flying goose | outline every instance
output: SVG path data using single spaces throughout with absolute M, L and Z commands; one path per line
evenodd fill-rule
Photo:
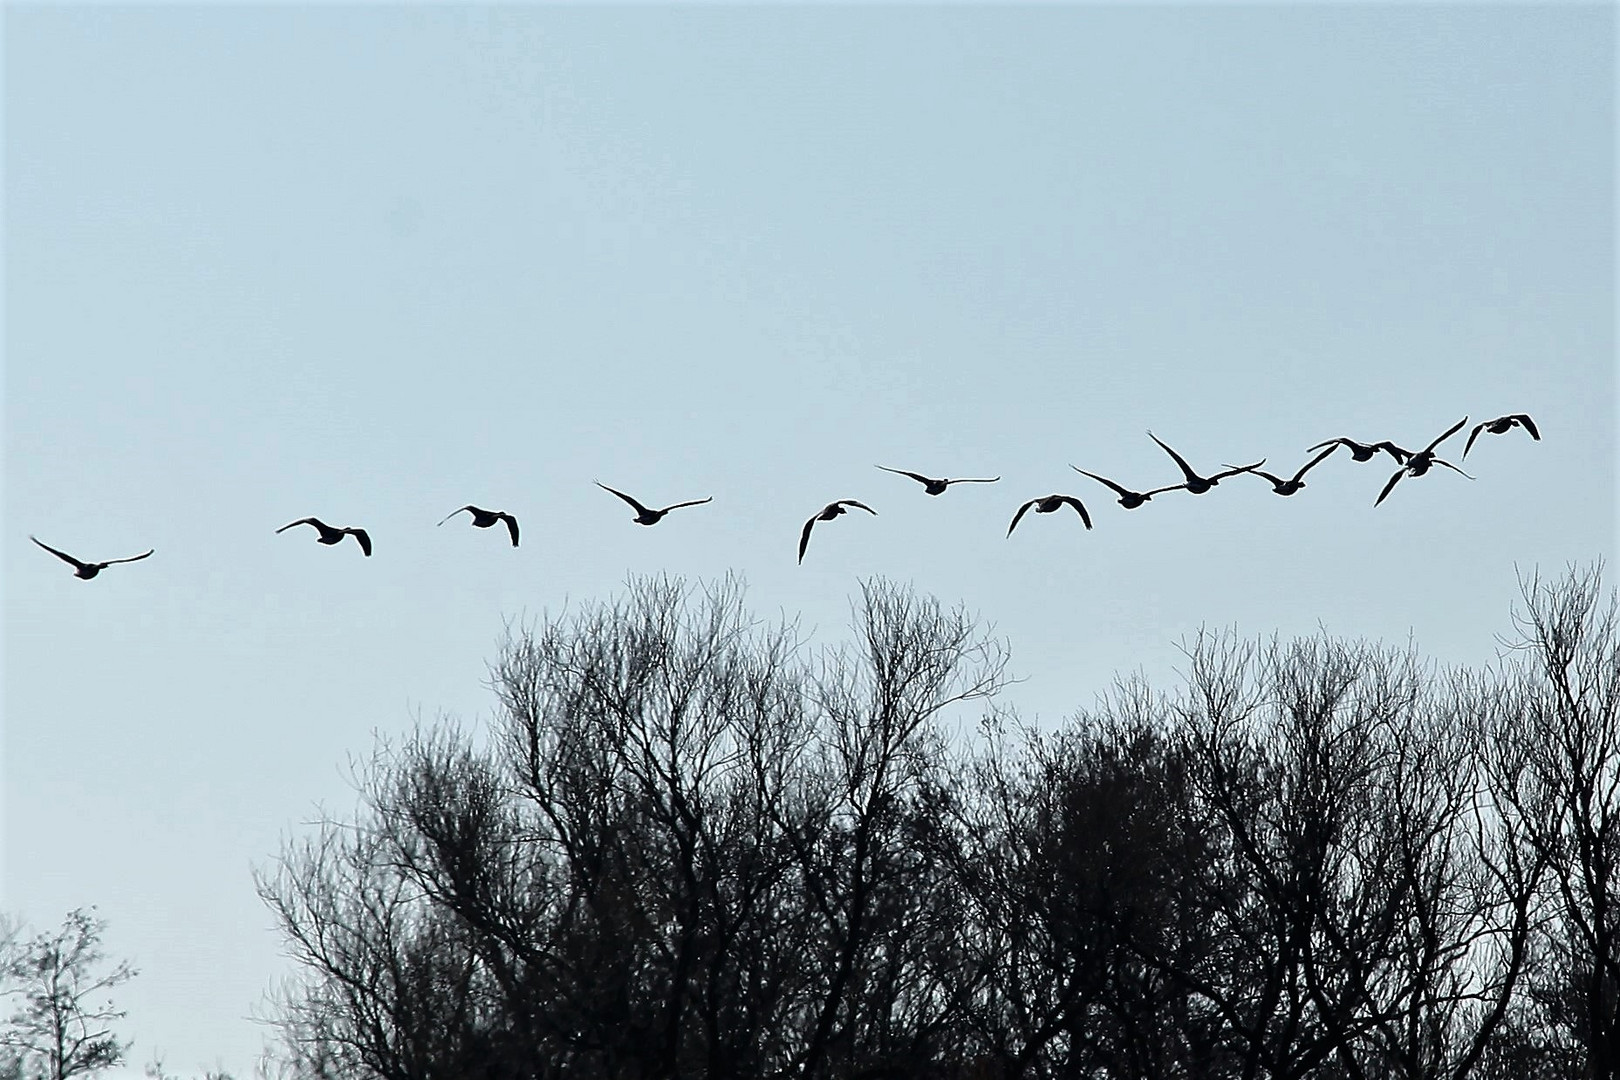
M 86 580 L 94 578 L 103 570 L 113 564 L 138 561 L 152 555 L 156 549 L 151 549 L 140 555 L 125 558 L 113 559 L 101 562 L 87 563 L 41 542 L 31 535 L 30 538 L 35 544 L 73 566 L 76 577 Z
M 1255 468 L 1248 470 L 1272 483 L 1275 494 L 1281 496 L 1291 496 L 1305 486 L 1304 474 L 1331 454 L 1337 449 L 1338 443 L 1335 442 L 1301 467 L 1292 478 L 1285 480 L 1265 471 Z
M 878 465 L 880 469 L 908 477 L 913 479 L 924 485 L 926 495 L 936 496 L 945 492 L 949 485 L 956 483 L 989 483 L 999 481 L 1000 477 L 992 478 L 971 478 L 939 479 L 927 477 L 917 473 L 905 470 L 891 468 Z
M 1474 426 L 1466 443 L 1463 458 L 1466 457 L 1475 440 L 1482 430 L 1489 433 L 1498 435 L 1506 433 L 1516 426 L 1522 426 L 1534 440 L 1540 441 L 1539 433 L 1531 417 L 1526 414 L 1511 414 Z
M 519 540 L 519 528 L 515 517 L 506 512 L 486 510 L 472 505 L 467 505 L 448 515 L 437 524 L 441 526 L 457 514 L 465 511 L 473 514 L 472 525 L 477 528 L 488 528 L 499 522 L 504 521 L 510 534 L 512 546 L 517 548 Z
M 1218 484 L 1219 480 L 1243 472 L 1252 471 L 1265 463 L 1264 458 L 1252 465 L 1240 467 L 1227 466 L 1227 471 L 1217 473 L 1209 477 L 1200 477 L 1177 452 L 1148 431 L 1151 438 L 1174 459 L 1186 477 L 1186 482 L 1183 487 L 1192 494 L 1203 494 Z
M 622 499 L 637 511 L 636 523 L 646 526 L 656 525 L 668 512 L 678 508 L 703 504 L 712 501 L 712 496 L 703 499 L 677 503 L 660 509 L 652 509 L 645 506 L 631 496 L 606 486 L 599 481 L 595 481 L 598 486 Z
M 1421 451 L 1411 454 L 1405 463 L 1388 481 L 1375 502 L 1375 507 L 1384 500 L 1403 476 L 1419 477 L 1427 473 L 1432 466 L 1438 464 L 1449 468 L 1470 480 L 1474 478 L 1453 464 L 1437 457 L 1435 451 L 1439 444 L 1462 428 L 1468 422 L 1466 416 L 1435 439 Z
M 1072 506 L 1079 515 L 1086 529 L 1092 529 L 1092 523 L 1089 514 L 1079 499 L 1068 495 L 1055 494 L 1044 497 L 1034 498 L 1021 505 L 1011 521 L 1007 534 L 1008 538 L 1025 513 L 1033 506 L 1037 513 L 1050 513 L 1058 510 L 1066 505 Z
M 1332 446 L 1345 445 L 1350 451 L 1355 462 L 1365 462 L 1372 459 L 1380 451 L 1386 452 L 1402 464 L 1411 456 L 1411 452 L 1403 449 L 1387 440 L 1367 445 L 1345 437 L 1339 437 L 1315 445 L 1307 449 L 1308 453 Z
M 326 545 L 337 545 L 346 535 L 353 535 L 359 544 L 365 556 L 370 557 L 372 553 L 371 539 L 364 529 L 348 527 L 338 528 L 330 526 L 313 517 L 308 517 L 287 524 L 274 531 L 278 534 L 294 527 L 307 524 L 314 527 L 319 531 L 317 542 Z
M 801 565 L 814 524 L 818 521 L 828 521 L 848 512 L 846 508 L 852 506 L 865 510 L 875 516 L 877 512 L 865 504 L 853 499 L 843 499 L 831 503 L 807 520 L 802 531 L 798 549 L 798 560 Z
M 1091 473 L 1071 464 L 1071 468 L 1105 485 L 1113 490 L 1120 496 L 1118 503 L 1127 510 L 1137 508 L 1151 499 L 1153 495 L 1186 487 L 1185 483 L 1153 489 L 1147 492 L 1136 492 L 1128 489 L 1117 483 L 1099 475 Z

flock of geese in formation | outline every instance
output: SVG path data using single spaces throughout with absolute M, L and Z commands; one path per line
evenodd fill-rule
M 1206 493 L 1224 479 L 1247 472 L 1270 482 L 1276 495 L 1291 496 L 1305 486 L 1304 475 L 1343 445 L 1357 462 L 1367 462 L 1382 452 L 1395 459 L 1400 466 L 1384 486 L 1373 506 L 1379 506 L 1403 477 L 1421 477 L 1436 465 L 1444 466 L 1472 480 L 1460 467 L 1437 456 L 1439 445 L 1465 427 L 1466 416 L 1417 452 L 1406 450 L 1387 440 L 1366 444 L 1344 437 L 1334 438 L 1308 448 L 1315 455 L 1287 479 L 1260 469 L 1266 460 L 1243 466 L 1224 465 L 1222 470 L 1206 476 L 1197 473 L 1182 456 L 1149 431 L 1149 435 L 1175 462 L 1185 476 L 1183 482 L 1138 492 L 1100 475 L 1070 465 L 1078 472 L 1110 488 L 1118 497 L 1118 504 L 1128 510 L 1138 508 L 1157 495 L 1183 489 L 1194 495 Z M 1009 537 L 1029 509 L 1044 515 L 1072 506 L 1087 530 L 1093 528 L 1090 514 L 1080 499 L 1065 493 L 1033 498 L 1019 506 L 1006 532 Z M 305 524 L 317 530 L 316 542 L 326 545 L 338 545 L 345 537 L 353 536 L 367 558 L 373 553 L 370 536 L 363 528 L 331 526 L 314 517 L 302 518 L 274 530 L 278 534 Z M 470 513 L 473 527 L 488 528 L 504 522 L 513 547 L 519 546 L 519 525 L 514 515 L 466 504 L 437 523 L 441 526 L 460 513 Z M 1510 414 L 1474 426 L 1464 447 L 1464 459 L 1480 433 L 1504 434 L 1520 426 L 1537 442 L 1541 437 L 1530 415 Z M 131 557 L 86 563 L 31 536 L 32 542 L 72 566 L 77 577 L 89 581 L 110 565 L 142 560 L 154 554 L 155 549 Z M 653 509 L 597 480 L 597 485 L 627 503 L 636 513 L 635 522 L 644 526 L 656 525 L 672 510 L 712 502 L 712 496 Z M 852 506 L 875 515 L 876 511 L 856 499 L 840 499 L 825 506 L 805 522 L 798 545 L 798 559 L 801 564 L 815 524 L 846 514 Z M 942 494 L 954 483 L 996 483 L 1000 478 L 934 478 L 906 470 L 876 466 L 880 469 L 916 480 L 931 497 Z

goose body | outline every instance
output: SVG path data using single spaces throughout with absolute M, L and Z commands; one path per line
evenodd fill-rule
M 1255 475 L 1262 477 L 1273 485 L 1274 493 L 1280 496 L 1292 496 L 1305 486 L 1304 474 L 1334 452 L 1339 444 L 1334 442 L 1304 465 L 1290 478 L 1284 479 L 1257 468 L 1249 470 Z
M 1183 457 L 1149 431 L 1149 435 L 1176 463 L 1186 477 L 1186 482 L 1182 485 L 1189 493 L 1197 495 L 1205 493 L 1217 485 L 1220 480 L 1239 473 L 1252 471 L 1265 463 L 1264 458 L 1252 465 L 1240 467 L 1228 466 L 1226 470 L 1207 477 L 1201 476 L 1193 470 Z
M 1531 417 L 1526 414 L 1510 414 L 1475 426 L 1468 437 L 1462 457 L 1465 459 L 1475 440 L 1482 431 L 1497 435 L 1505 434 L 1516 426 L 1521 427 L 1536 441 L 1540 441 L 1540 435 Z
M 317 542 L 326 545 L 337 545 L 347 536 L 353 536 L 358 543 L 365 557 L 372 556 L 372 545 L 369 535 L 364 529 L 349 527 L 333 527 L 313 517 L 308 517 L 287 524 L 274 531 L 278 534 L 299 525 L 311 525 L 318 530 Z
M 1342 437 L 1316 444 L 1308 449 L 1307 453 L 1342 445 L 1350 451 L 1353 460 L 1357 462 L 1368 462 L 1381 451 L 1385 452 L 1402 464 L 1411 456 L 1411 452 L 1403 449 L 1387 440 L 1369 444 Z
M 1070 505 L 1078 514 L 1087 530 L 1092 529 L 1092 523 L 1088 512 L 1079 499 L 1069 495 L 1053 494 L 1048 496 L 1034 498 L 1022 504 L 1013 517 L 1006 535 L 1009 537 L 1027 511 L 1033 507 L 1036 513 L 1051 513 Z
M 999 481 L 1000 477 L 992 478 L 931 478 L 918 473 L 878 465 L 879 469 L 908 477 L 924 485 L 925 493 L 934 497 L 944 493 L 951 484 L 964 483 L 991 483 Z
M 1156 488 L 1146 492 L 1136 492 L 1102 476 L 1089 472 L 1071 464 L 1072 469 L 1105 485 L 1117 493 L 1119 504 L 1127 510 L 1137 508 L 1151 499 L 1153 495 L 1186 487 L 1186 483 Z
M 814 526 L 817 521 L 829 521 L 848 512 L 848 507 L 856 507 L 876 516 L 876 511 L 865 504 L 853 499 L 842 499 L 829 504 L 806 521 L 802 531 L 798 549 L 798 560 L 801 564 Z
M 506 512 L 486 510 L 472 505 L 466 505 L 448 515 L 437 524 L 441 526 L 457 514 L 467 512 L 472 513 L 472 525 L 477 528 L 489 528 L 499 522 L 504 522 L 507 527 L 513 547 L 517 547 L 519 542 L 519 528 L 515 517 Z
M 1466 416 L 1432 441 L 1422 450 L 1410 455 L 1402 467 L 1393 474 L 1373 504 L 1376 508 L 1390 493 L 1398 482 L 1405 476 L 1420 477 L 1424 475 L 1436 464 L 1451 469 L 1470 480 L 1475 479 L 1455 465 L 1438 457 L 1435 452 L 1440 444 L 1463 427 L 1468 422 Z
M 93 579 L 103 570 L 111 565 L 142 560 L 154 554 L 155 549 L 150 549 L 141 555 L 98 562 L 85 562 L 50 546 L 30 535 L 31 540 L 38 546 L 74 567 L 75 576 L 84 580 Z
M 712 496 L 702 499 L 677 503 L 660 509 L 649 508 L 625 493 L 618 491 L 596 481 L 598 486 L 615 495 L 628 504 L 636 511 L 635 522 L 645 526 L 655 525 L 673 509 L 704 504 L 712 501 Z

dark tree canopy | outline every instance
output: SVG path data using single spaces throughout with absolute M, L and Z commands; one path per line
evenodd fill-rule
M 1274 1078 L 1577 1078 L 1620 1076 L 1620 709 L 1620 635 L 1596 570 L 1525 586 L 1517 648 L 1487 670 L 1440 671 L 1410 651 L 1328 638 L 1252 641 L 1207 632 L 1188 642 L 1185 684 L 1170 691 L 1128 681 L 1055 732 L 1027 729 L 995 699 L 1008 683 L 1006 649 L 971 616 L 881 580 L 862 586 L 847 647 L 812 651 L 789 625 L 752 618 L 734 581 L 703 589 L 664 579 L 635 581 L 621 600 L 510 633 L 490 671 L 498 709 L 487 731 L 437 723 L 377 750 L 358 776 L 361 811 L 291 845 L 260 884 L 301 971 L 279 1004 L 283 1068 L 293 1077 L 419 1078 L 1096 1077 Z

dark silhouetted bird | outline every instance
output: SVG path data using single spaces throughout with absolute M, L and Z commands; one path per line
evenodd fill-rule
M 843 499 L 831 503 L 807 520 L 802 531 L 798 549 L 798 560 L 801 565 L 813 527 L 817 521 L 828 521 L 848 512 L 846 508 L 852 506 L 865 510 L 875 516 L 877 512 L 863 503 L 853 499 Z
M 1470 480 L 1475 479 L 1455 465 L 1437 457 L 1435 451 L 1439 444 L 1462 428 L 1468 422 L 1466 416 L 1436 438 L 1421 451 L 1411 454 L 1401 469 L 1397 470 L 1384 487 L 1375 502 L 1375 507 L 1381 503 L 1404 476 L 1420 477 L 1428 472 L 1433 465 L 1442 465 L 1453 470 Z
M 1264 458 L 1252 465 L 1240 467 L 1227 467 L 1227 471 L 1217 473 L 1209 477 L 1200 477 L 1177 452 L 1159 439 L 1149 430 L 1150 437 L 1173 458 L 1186 477 L 1186 482 L 1182 486 L 1192 494 L 1203 494 L 1218 484 L 1219 480 L 1244 472 L 1252 471 L 1265 463 Z
M 1305 486 L 1304 476 L 1306 472 L 1337 450 L 1338 443 L 1335 442 L 1301 467 L 1292 478 L 1285 480 L 1255 467 L 1250 471 L 1272 483 L 1274 491 L 1279 496 L 1291 496 Z
M 372 547 L 370 537 L 364 529 L 348 527 L 338 528 L 330 526 L 313 517 L 309 517 L 292 522 L 276 530 L 277 534 L 297 526 L 307 524 L 316 528 L 319 532 L 317 542 L 326 545 L 335 545 L 341 542 L 344 537 L 350 535 L 354 536 L 366 557 L 371 557 Z
M 1134 509 L 1149 501 L 1153 495 L 1186 487 L 1185 483 L 1153 489 L 1147 492 L 1136 492 L 1128 489 L 1117 483 L 1106 478 L 1079 468 L 1071 464 L 1071 468 L 1109 487 L 1119 495 L 1118 503 L 1126 509 Z
M 936 496 L 945 492 L 949 485 L 957 483 L 989 483 L 999 481 L 1000 477 L 992 478 L 962 478 L 952 479 L 932 478 L 913 472 L 881 466 L 875 466 L 881 469 L 911 478 L 924 485 L 926 494 Z
M 652 509 L 645 506 L 632 497 L 609 487 L 596 480 L 598 486 L 622 499 L 637 511 L 636 523 L 646 526 L 655 525 L 673 509 L 703 504 L 712 501 L 712 496 L 703 499 L 677 503 L 660 509 Z
M 486 510 L 472 505 L 467 505 L 453 512 L 438 523 L 440 526 L 461 512 L 469 512 L 473 515 L 472 524 L 478 528 L 488 528 L 499 522 L 505 522 L 510 535 L 512 546 L 517 548 L 519 540 L 519 528 L 515 517 L 506 512 Z
M 1386 452 L 1402 464 L 1411 456 L 1411 452 L 1403 449 L 1387 440 L 1371 444 L 1361 443 L 1348 438 L 1340 437 L 1320 443 L 1308 448 L 1306 452 L 1313 452 L 1328 447 L 1343 445 L 1349 449 L 1355 462 L 1368 462 L 1380 451 Z
M 1526 414 L 1512 414 L 1476 425 L 1472 430 L 1465 446 L 1463 457 L 1466 457 L 1475 440 L 1482 430 L 1488 433 L 1498 435 L 1506 433 L 1516 426 L 1522 426 L 1531 436 L 1533 440 L 1540 441 L 1539 433 L 1531 417 Z
M 1011 533 L 1027 511 L 1033 506 L 1037 513 L 1050 513 L 1058 510 L 1066 505 L 1072 506 L 1079 515 L 1086 529 L 1091 530 L 1092 524 L 1089 514 L 1079 499 L 1068 495 L 1053 494 L 1048 496 L 1032 499 L 1021 505 L 1013 517 L 1006 535 L 1010 537 Z
M 87 580 L 92 579 L 110 565 L 138 561 L 154 554 L 155 549 L 151 549 L 140 555 L 131 557 L 108 560 L 103 562 L 87 563 L 41 542 L 37 538 L 30 536 L 30 539 L 40 547 L 73 566 L 76 577 Z

